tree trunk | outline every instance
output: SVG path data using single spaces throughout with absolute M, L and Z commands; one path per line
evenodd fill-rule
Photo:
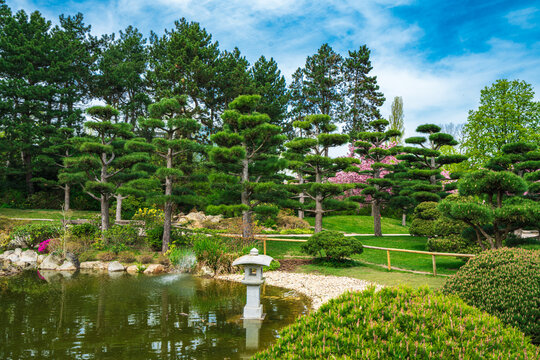
M 315 206 L 315 225 L 314 232 L 317 233 L 322 231 L 322 226 L 323 212 L 321 195 L 316 195 Z
M 249 210 L 243 210 L 242 215 L 242 228 L 243 232 L 242 236 L 244 241 L 248 240 L 253 238 L 253 229 L 252 225 L 251 212 L 250 201 L 248 192 L 247 188 L 247 184 L 249 180 L 249 159 L 244 159 L 242 163 L 243 168 L 242 171 L 242 186 L 243 186 L 241 194 L 241 203 L 247 206 Z
M 65 184 L 64 189 L 64 211 L 69 211 L 70 209 L 70 186 L 69 184 Z
M 382 236 L 381 221 L 380 208 L 380 204 L 378 201 L 374 201 L 372 206 L 374 217 L 373 216 L 374 222 L 374 236 L 378 236 L 378 237 Z
M 322 231 L 322 220 L 324 211 L 323 210 L 322 203 L 323 197 L 322 199 L 322 194 L 318 193 L 315 196 L 315 227 L 314 232 L 317 233 Z M 321 176 L 318 170 L 317 170 L 315 174 L 315 182 L 317 183 L 321 183 Z
M 303 205 L 305 202 L 305 195 L 303 191 L 300 194 L 299 198 L 299 202 Z M 304 215 L 304 210 L 300 209 L 298 212 L 298 216 L 300 219 L 304 219 L 305 213 Z M 298 174 L 299 184 L 301 184 L 299 185 L 304 184 L 304 179 L 301 173 Z
M 106 195 L 102 194 L 100 199 L 101 213 L 101 227 L 102 232 L 103 232 L 109 229 L 109 200 L 106 196 Z
M 34 193 L 34 185 L 32 181 L 33 173 L 32 175 L 31 156 L 29 153 L 21 152 L 21 155 L 23 162 L 25 170 L 25 181 L 28 195 L 30 195 Z
M 165 253 L 168 249 L 168 247 L 170 242 L 171 234 L 172 210 L 173 204 L 169 197 L 172 195 L 173 186 L 172 179 L 169 175 L 165 179 L 165 195 L 166 199 L 164 211 L 164 228 L 162 242 L 162 253 Z M 169 147 L 167 155 L 167 168 L 171 169 L 173 166 L 173 156 L 172 149 Z
M 116 200 L 116 212 L 115 221 L 119 221 L 122 220 L 122 203 L 124 198 L 125 200 L 125 197 L 121 196 L 115 196 Z
M 406 226 L 406 219 L 407 215 L 406 212 L 403 212 L 402 215 L 402 226 Z
M 431 166 L 431 170 L 435 170 L 435 157 L 431 157 L 430 162 Z M 431 175 L 430 178 L 430 184 L 432 185 L 436 185 L 436 177 L 435 175 Z

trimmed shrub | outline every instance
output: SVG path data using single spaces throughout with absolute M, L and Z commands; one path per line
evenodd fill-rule
M 437 208 L 438 204 L 437 202 L 421 202 L 415 209 L 413 215 L 413 220 L 409 228 L 410 235 L 421 236 L 425 236 L 432 237 L 435 233 L 435 223 L 437 219 L 441 217 L 441 214 Z
M 10 235 L 11 238 L 19 237 L 24 238 L 27 244 L 31 247 L 38 245 L 42 241 L 60 236 L 61 232 L 61 227 L 59 224 L 51 223 L 33 223 L 20 226 L 14 228 Z
M 281 331 L 279 339 L 274 345 L 261 353 L 256 354 L 253 359 L 403 359 L 511 359 L 538 358 L 540 350 L 532 344 L 529 339 L 516 329 L 505 325 L 498 319 L 466 304 L 457 297 L 434 293 L 426 288 L 417 289 L 403 288 L 384 288 L 379 291 L 371 288 L 362 292 L 345 294 L 322 305 L 318 311 L 300 318 L 293 324 Z
M 79 224 L 71 226 L 69 229 L 70 236 L 71 235 L 77 239 L 93 239 L 99 231 L 98 227 L 92 224 L 88 223 L 82 223 L 84 224 Z
M 363 246 L 359 241 L 351 237 L 345 237 L 344 234 L 336 231 L 322 231 L 311 236 L 306 243 L 302 245 L 302 250 L 307 254 L 318 257 L 325 257 L 328 259 L 341 260 L 354 254 L 361 254 L 363 251 Z
M 278 260 L 273 259 L 268 267 L 264 267 L 264 271 L 274 271 L 279 269 L 281 265 Z
M 464 238 L 459 235 L 450 235 L 445 237 L 439 237 L 429 238 L 427 241 L 427 250 L 434 252 L 456 253 L 469 254 L 476 254 L 482 251 L 479 245 Z
M 531 336 L 534 343 L 540 343 L 540 252 L 533 250 L 501 248 L 484 252 L 472 259 L 457 272 L 455 276 L 448 279 L 443 288 L 443 292 L 449 294 L 456 294 L 469 304 L 498 317 L 505 323 L 521 329 L 526 335 Z
M 299 217 L 289 214 L 284 211 L 280 211 L 277 215 L 276 220 L 276 224 L 279 229 L 289 230 L 298 229 L 310 229 L 310 224 L 305 220 L 299 218 Z

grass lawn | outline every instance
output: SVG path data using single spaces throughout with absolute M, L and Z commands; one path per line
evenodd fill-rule
M 437 289 L 441 287 L 447 279 L 447 277 L 418 274 L 396 271 L 389 271 L 373 265 L 365 264 L 360 264 L 356 266 L 348 268 L 333 268 L 333 267 L 312 264 L 301 266 L 297 271 L 302 272 L 320 274 L 325 275 L 344 276 L 361 279 L 383 285 L 390 286 L 406 285 L 414 287 L 418 287 L 426 285 L 433 289 Z
M 357 237 L 356 239 L 366 245 L 392 248 L 407 249 L 425 251 L 426 241 L 425 237 L 397 236 L 395 237 Z M 432 272 L 432 261 L 431 256 L 420 254 L 391 252 L 391 266 L 409 270 L 428 272 Z M 278 259 L 288 257 L 304 257 L 307 255 L 301 251 L 301 242 L 285 242 L 267 241 L 267 254 Z M 440 256 L 436 257 L 437 271 L 440 274 L 453 274 L 464 264 L 463 260 L 452 257 L 444 257 Z M 376 264 L 387 265 L 387 256 L 386 251 L 371 249 L 364 249 L 363 254 L 353 256 L 353 259 Z
M 343 231 L 347 233 L 352 233 L 369 234 L 374 232 L 373 219 L 371 216 L 350 215 L 340 215 L 338 216 L 329 216 L 323 217 L 323 228 L 329 230 Z M 383 217 L 381 222 L 382 224 L 382 232 L 389 234 L 409 234 L 408 227 L 401 226 L 401 221 L 396 219 Z M 312 216 L 304 219 L 309 222 L 312 227 L 315 220 Z
M 44 219 L 48 219 L 59 220 L 63 219 L 62 210 L 40 209 L 22 209 L 0 208 L 0 216 L 12 218 L 21 218 Z M 88 211 L 72 210 L 66 213 L 66 217 L 72 219 L 84 219 L 89 218 L 98 213 L 94 211 Z

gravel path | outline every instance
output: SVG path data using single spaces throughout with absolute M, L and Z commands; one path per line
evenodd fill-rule
M 374 284 L 378 289 L 382 286 L 362 280 L 353 278 L 345 277 L 327 276 L 310 274 L 275 271 L 265 272 L 266 284 L 273 286 L 281 287 L 291 289 L 308 296 L 312 301 L 312 307 L 315 311 L 324 303 L 333 298 L 337 297 L 347 291 L 361 291 Z M 215 278 L 226 280 L 240 282 L 244 276 L 240 274 L 219 275 Z

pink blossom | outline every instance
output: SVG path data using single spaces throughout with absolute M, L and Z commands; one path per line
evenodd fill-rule
M 41 242 L 38 247 L 38 252 L 43 253 L 41 252 L 46 252 L 49 244 L 52 239 L 48 239 Z

